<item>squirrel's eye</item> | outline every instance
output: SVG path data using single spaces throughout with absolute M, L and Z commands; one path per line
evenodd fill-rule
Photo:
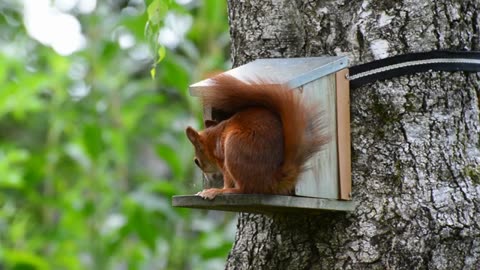
M 200 168 L 201 168 L 201 166 L 199 160 L 196 158 L 194 158 L 194 161 L 196 165 Z

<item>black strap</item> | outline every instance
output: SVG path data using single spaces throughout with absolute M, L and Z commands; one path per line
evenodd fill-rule
M 439 71 L 457 71 L 480 72 L 480 51 L 431 51 L 429 52 L 422 52 L 399 55 L 354 66 L 349 68 L 350 88 L 354 89 L 364 85 L 378 80 L 382 80 L 404 75 L 430 71 L 430 70 Z M 373 74 L 367 74 L 363 72 L 373 71 Z M 464 59 L 474 59 L 471 61 L 461 61 Z M 443 63 L 443 59 L 448 59 Z M 437 60 L 440 62 L 432 63 Z

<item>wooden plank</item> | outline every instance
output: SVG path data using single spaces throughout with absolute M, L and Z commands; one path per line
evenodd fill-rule
M 351 148 L 350 125 L 350 110 L 349 87 L 349 82 L 346 77 L 348 73 L 348 69 L 344 69 L 336 73 L 337 118 L 338 160 L 339 184 L 339 198 L 342 200 L 351 200 L 351 189 L 352 185 L 351 180 Z
M 309 102 L 319 106 L 325 123 L 326 129 L 330 137 L 329 143 L 324 146 L 323 150 L 313 156 L 307 164 L 307 169 L 300 177 L 295 190 L 295 195 L 321 198 L 338 199 L 339 194 L 338 175 L 337 143 L 336 126 L 336 102 L 335 75 L 331 74 L 303 86 L 301 90 L 305 98 Z
M 214 200 L 207 200 L 195 195 L 187 195 L 173 196 L 171 204 L 175 207 L 180 207 L 238 212 L 263 213 L 294 213 L 321 214 L 330 211 L 353 211 L 355 207 L 354 201 L 345 201 L 316 198 L 276 195 L 252 194 L 226 194 L 217 196 Z

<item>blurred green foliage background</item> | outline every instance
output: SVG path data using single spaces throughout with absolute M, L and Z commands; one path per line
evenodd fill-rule
M 170 197 L 175 194 L 190 194 L 201 189 L 200 177 L 192 165 L 193 150 L 183 134 L 187 125 L 200 126 L 200 103 L 188 96 L 188 85 L 229 66 L 227 59 L 229 40 L 225 0 L 171 0 L 158 23 L 146 27 L 149 15 L 147 8 L 153 1 L 135 0 L 1 0 L 0 5 L 0 269 L 31 270 L 60 269 L 222 269 L 234 236 L 233 216 L 223 213 L 171 208 Z M 155 80 L 151 79 L 152 64 L 159 60 L 159 48 L 166 48 L 166 56 L 155 68 Z

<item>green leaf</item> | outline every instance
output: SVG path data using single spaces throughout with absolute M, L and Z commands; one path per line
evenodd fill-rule
M 155 0 L 148 6 L 147 10 L 149 21 L 156 25 L 160 24 L 161 20 L 163 20 L 166 15 L 168 11 L 169 6 L 166 0 Z
M 158 50 L 158 60 L 156 62 L 157 64 L 163 60 L 166 54 L 166 50 L 165 46 L 161 45 L 159 49 Z
M 156 73 L 156 67 L 153 67 L 150 71 L 151 78 L 154 79 L 155 79 Z

